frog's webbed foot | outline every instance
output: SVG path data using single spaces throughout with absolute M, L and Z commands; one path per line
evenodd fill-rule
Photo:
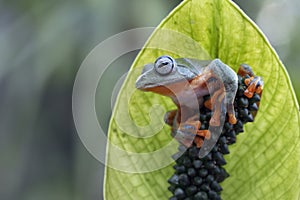
M 209 130 L 199 130 L 201 125 L 201 123 L 199 120 L 198 116 L 194 116 L 189 118 L 185 122 L 181 123 L 179 127 L 175 136 L 175 139 L 179 141 L 179 142 L 187 147 L 191 146 L 192 142 L 194 142 L 199 149 L 202 146 L 204 138 L 206 139 L 210 139 L 211 135 Z
M 254 93 L 258 93 L 260 95 L 262 91 L 263 87 L 263 82 L 261 78 L 257 76 L 253 77 L 250 77 L 245 79 L 244 82 L 246 84 L 247 88 L 244 93 L 244 95 L 248 97 L 248 98 L 252 98 L 254 94 Z
M 252 98 L 255 92 L 256 93 L 260 95 L 261 95 L 263 88 L 263 82 L 261 78 L 257 76 L 254 76 L 254 74 L 250 66 L 246 65 L 247 64 L 242 64 L 239 69 L 238 72 L 238 73 L 241 77 L 245 77 L 244 82 L 246 84 L 247 88 L 243 94 L 249 98 Z

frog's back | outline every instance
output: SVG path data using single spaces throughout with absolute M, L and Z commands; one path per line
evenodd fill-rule
M 194 74 L 198 74 L 202 73 L 203 69 L 209 65 L 212 61 L 213 60 L 200 60 L 189 58 L 178 58 L 177 60 L 176 58 L 177 65 L 186 67 L 187 68 L 193 72 Z

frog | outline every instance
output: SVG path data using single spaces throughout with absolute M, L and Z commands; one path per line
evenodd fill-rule
M 141 75 L 137 79 L 135 85 L 137 89 L 146 92 L 153 92 L 160 95 L 166 96 L 171 98 L 177 109 L 166 112 L 164 121 L 172 127 L 172 132 L 177 132 L 172 136 L 182 144 L 187 147 L 191 146 L 193 141 L 199 149 L 203 144 L 205 139 L 209 140 L 211 137 L 211 132 L 208 130 L 200 130 L 201 123 L 199 119 L 200 113 L 200 108 L 204 106 L 214 112 L 209 122 L 209 126 L 217 127 L 221 126 L 221 118 L 222 114 L 227 113 L 229 124 L 236 124 L 237 120 L 235 116 L 234 102 L 238 87 L 238 80 L 237 73 L 227 65 L 217 58 L 210 60 L 200 60 L 192 58 L 174 58 L 168 55 L 164 55 L 157 58 L 155 62 L 144 65 Z M 247 80 L 248 90 L 244 92 L 251 96 L 256 90 L 260 90 L 259 85 L 260 81 L 249 77 Z M 245 65 L 241 66 L 238 72 L 251 75 L 252 71 Z M 203 100 L 206 95 L 210 95 L 209 100 Z

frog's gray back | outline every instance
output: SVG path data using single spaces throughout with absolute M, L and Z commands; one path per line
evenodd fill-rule
M 178 66 L 183 66 L 193 72 L 193 73 L 198 75 L 198 74 L 202 73 L 203 69 L 209 65 L 212 61 L 213 60 L 200 60 L 188 58 L 177 58 L 176 61 Z

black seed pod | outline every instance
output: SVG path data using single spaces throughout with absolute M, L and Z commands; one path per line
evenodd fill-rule
M 200 169 L 199 174 L 199 176 L 203 178 L 204 177 L 208 174 L 208 170 L 204 168 L 202 169 Z
M 216 164 L 221 165 L 225 165 L 226 163 L 225 158 L 224 160 L 223 154 L 219 152 L 215 152 L 213 155 L 214 159 L 216 162 Z
M 220 172 L 217 174 L 216 179 L 217 182 L 221 182 L 227 178 L 228 176 L 229 178 L 229 174 L 225 171 L 225 169 L 221 167 L 219 168 Z
M 208 175 L 205 180 L 207 183 L 210 183 L 214 181 L 214 176 L 212 175 Z
M 215 168 L 215 166 L 214 162 L 210 161 L 209 161 L 204 164 L 204 165 L 206 169 L 211 169 Z
M 252 103 L 254 104 L 249 105 L 249 107 L 248 107 L 250 111 L 257 111 L 258 109 L 258 107 L 256 103 Z
M 230 153 L 228 147 L 229 146 L 225 143 L 226 144 L 222 144 L 218 147 L 220 148 L 220 152 L 224 154 L 229 154 Z
M 203 181 L 204 180 L 200 177 L 198 176 L 193 179 L 193 183 L 196 185 L 201 185 L 201 184 Z
M 188 157 L 184 157 L 182 164 L 186 167 L 190 167 L 192 164 L 191 159 Z
M 221 167 L 217 166 L 215 166 L 217 167 L 211 170 L 211 171 L 214 176 L 216 176 L 216 179 L 221 173 L 220 167 L 221 168 L 223 167 L 219 166 Z
M 179 183 L 179 178 L 177 174 L 175 174 L 167 181 L 171 184 L 174 185 L 178 185 Z
M 186 170 L 185 166 L 181 165 L 180 165 L 175 168 L 177 169 L 175 169 L 177 174 L 180 174 L 185 172 Z
M 210 200 L 220 200 L 221 199 L 218 193 L 212 190 L 211 189 L 208 193 L 208 196 Z
M 176 188 L 176 186 L 174 185 L 170 185 L 168 188 L 169 191 L 173 193 L 174 193 L 174 192 Z
M 222 188 L 216 181 L 213 181 L 210 186 L 211 188 L 217 192 L 219 192 L 223 189 Z
M 259 95 L 255 93 L 251 99 L 249 99 L 251 105 L 252 104 L 260 101 L 260 96 Z
M 236 137 L 236 135 L 235 130 L 231 130 L 229 131 L 228 131 L 225 133 L 226 137 L 230 137 L 231 138 Z
M 236 142 L 236 137 L 232 137 L 234 138 L 227 138 L 227 143 L 228 145 L 233 144 Z
M 237 102 L 238 106 L 241 107 L 248 107 L 249 103 L 248 98 L 244 97 L 242 97 L 238 99 Z
M 246 88 L 242 86 L 239 86 L 237 91 L 237 95 L 238 97 L 242 97 L 244 94 Z
M 248 116 L 248 109 L 246 108 L 241 108 L 237 111 L 239 111 L 238 114 L 239 112 L 239 117 L 243 119 L 243 118 Z
M 193 168 L 189 168 L 187 171 L 188 176 L 190 177 L 194 177 L 196 174 L 196 170 Z
M 188 186 L 190 184 L 190 180 L 188 176 L 185 174 L 180 174 L 178 178 L 179 185 L 184 186 Z
M 197 191 L 197 187 L 193 185 L 191 186 L 189 186 L 186 190 L 186 192 L 187 196 L 191 196 L 195 194 Z
M 205 183 L 201 185 L 200 188 L 202 191 L 206 191 L 206 192 L 210 190 L 210 188 L 208 184 L 206 183 Z
M 168 199 L 170 200 L 178 200 L 178 198 L 174 196 L 173 196 Z
M 201 167 L 202 163 L 202 161 L 200 160 L 194 160 L 193 163 L 193 165 L 195 169 L 199 169 Z
M 208 196 L 206 192 L 201 192 L 203 191 L 199 192 L 194 196 L 194 200 L 208 200 Z
M 192 147 L 188 149 L 188 153 L 190 158 L 197 158 L 199 153 L 199 152 L 195 146 L 192 146 Z
M 177 188 L 176 190 L 175 188 L 174 195 L 177 199 L 184 199 L 186 196 L 184 192 L 181 188 Z

